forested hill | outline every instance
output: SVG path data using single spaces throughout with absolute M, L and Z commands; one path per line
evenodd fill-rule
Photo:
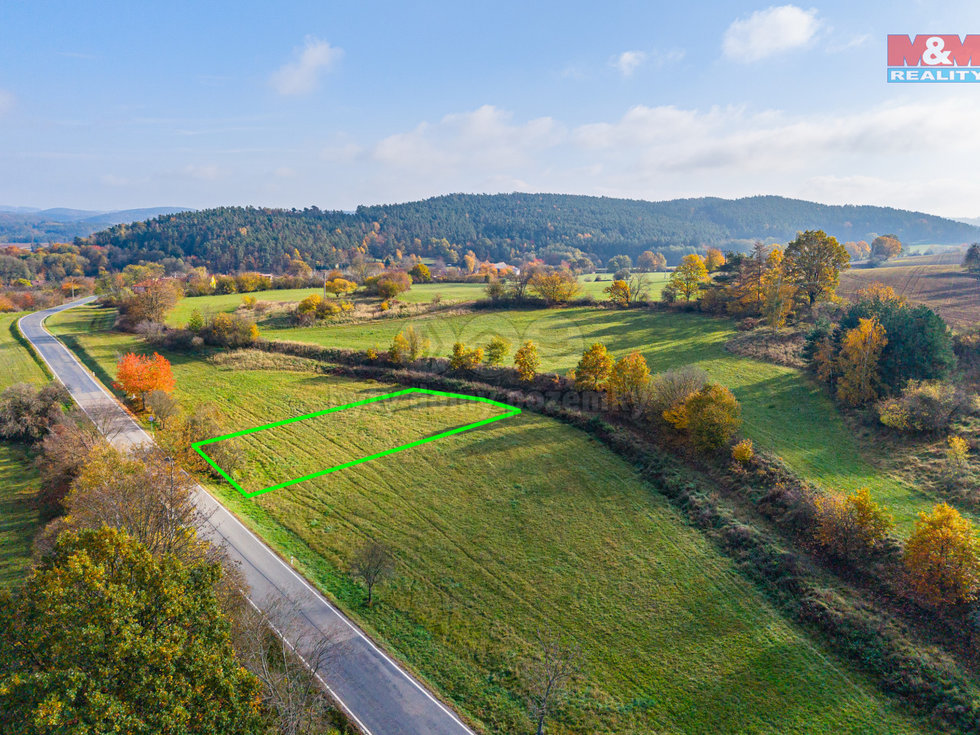
M 469 195 L 455 194 L 404 204 L 359 207 L 354 213 L 311 209 L 293 210 L 229 207 L 178 213 L 130 225 L 120 225 L 85 238 L 84 242 L 111 247 L 113 261 L 141 258 L 183 257 L 222 271 L 244 269 L 277 270 L 295 250 L 313 266 L 328 266 L 340 261 L 354 247 L 363 246 L 376 258 L 395 254 L 396 250 L 453 261 L 471 248 L 481 258 L 513 261 L 531 254 L 551 259 L 579 251 L 602 261 L 619 252 L 635 256 L 645 249 L 662 250 L 672 264 L 685 254 L 712 245 L 725 249 L 744 247 L 757 239 L 786 242 L 802 229 L 822 229 L 844 241 L 872 239 L 876 234 L 893 233 L 906 243 L 961 243 L 980 239 L 980 227 L 921 213 L 873 206 L 831 206 L 773 196 L 737 199 L 701 198 L 655 202 L 569 195 L 531 194 Z

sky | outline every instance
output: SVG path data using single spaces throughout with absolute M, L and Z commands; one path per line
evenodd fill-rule
M 961 217 L 980 217 L 980 84 L 886 84 L 887 34 L 980 33 L 980 4 L 975 0 L 830 2 L 772 5 L 761 2 L 421 2 L 184 2 L 4 0 L 0 16 L 0 204 L 106 210 L 141 207 L 242 205 L 352 209 L 360 204 L 408 201 L 451 192 L 557 192 L 658 200 L 682 197 L 775 194 L 829 203 L 877 204 Z

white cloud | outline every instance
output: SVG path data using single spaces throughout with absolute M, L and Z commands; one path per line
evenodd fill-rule
M 814 37 L 821 25 L 816 9 L 805 10 L 793 5 L 785 5 L 754 12 L 747 18 L 735 20 L 726 31 L 723 38 L 723 52 L 726 57 L 735 61 L 746 63 L 757 61 L 782 52 L 807 45 Z
M 492 106 L 450 116 L 383 138 L 353 163 L 369 200 L 397 201 L 453 191 L 553 191 L 653 199 L 708 195 L 732 197 L 771 193 L 837 203 L 871 203 L 946 213 L 967 211 L 980 196 L 980 184 L 973 175 L 980 152 L 980 140 L 970 133 L 969 121 L 980 117 L 980 101 L 953 98 L 943 101 L 894 102 L 847 113 L 798 114 L 736 106 L 695 109 L 672 106 L 634 106 L 618 119 L 568 127 L 551 118 L 516 121 L 511 113 Z M 935 160 L 952 162 L 934 175 Z
M 4 90 L 0 89 L 0 117 L 12 109 L 15 103 L 15 98 L 13 94 Z
M 182 169 L 182 174 L 188 178 L 205 181 L 213 181 L 221 178 L 222 172 L 217 165 L 199 165 L 189 164 Z
M 646 60 L 647 55 L 644 51 L 626 51 L 622 53 L 611 62 L 614 67 L 617 68 L 624 77 L 628 77 L 632 75 L 637 68 Z
M 310 93 L 316 88 L 320 74 L 330 70 L 343 54 L 342 49 L 331 46 L 328 42 L 310 36 L 305 39 L 304 47 L 295 51 L 295 60 L 280 67 L 272 76 L 272 84 L 281 95 L 298 95 Z
M 457 171 L 467 168 L 495 171 L 529 163 L 536 154 L 557 144 L 564 136 L 564 129 L 549 117 L 537 118 L 518 125 L 511 122 L 512 114 L 490 105 L 485 105 L 472 112 L 448 115 L 436 124 L 423 122 L 412 131 L 392 135 L 380 141 L 374 148 L 372 154 L 374 159 L 385 164 L 422 172 Z

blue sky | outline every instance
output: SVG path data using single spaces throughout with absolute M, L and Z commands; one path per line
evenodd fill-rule
M 825 2 L 818 4 L 609 2 L 225 3 L 56 2 L 4 0 L 0 31 L 0 204 L 108 209 L 163 205 L 201 207 L 225 204 L 351 208 L 360 203 L 404 201 L 448 192 L 551 191 L 655 199 L 709 195 L 730 197 L 771 193 L 833 203 L 878 203 L 954 216 L 980 216 L 980 85 L 886 85 L 885 46 L 887 33 L 980 33 L 980 3 L 970 2 Z

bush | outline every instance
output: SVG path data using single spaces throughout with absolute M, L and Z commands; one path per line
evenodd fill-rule
M 251 345 L 259 336 L 259 331 L 255 323 L 243 315 L 235 314 L 220 313 L 213 316 L 205 325 L 201 332 L 201 336 L 207 344 L 228 347 L 242 347 Z
M 522 381 L 529 381 L 533 380 L 540 366 L 540 360 L 537 352 L 537 348 L 533 341 L 528 340 L 519 348 L 515 354 L 514 364 Z
M 486 359 L 487 365 L 496 366 L 503 364 L 503 361 L 509 351 L 511 346 L 509 341 L 499 336 L 495 336 L 490 339 L 485 349 Z
M 27 383 L 19 383 L 10 386 L 0 394 L 0 438 L 15 441 L 37 441 L 45 435 L 50 427 L 60 421 L 63 414 L 62 405 L 70 402 L 70 396 L 59 382 L 52 382 L 39 389 Z
M 955 386 L 945 382 L 909 381 L 900 396 L 880 401 L 876 406 L 881 423 L 902 432 L 938 432 L 946 430 L 959 413 L 966 408 L 968 401 L 966 395 Z
M 689 396 L 703 388 L 708 382 L 707 374 L 701 369 L 695 366 L 689 365 L 659 373 L 653 377 L 650 384 L 650 393 L 649 410 L 651 418 L 662 418 L 664 413 L 674 407 L 685 402 Z
M 930 514 L 920 513 L 911 536 L 907 540 L 903 558 L 911 586 L 918 595 L 932 606 L 955 605 L 975 598 L 980 580 L 980 546 L 973 525 L 948 504 L 943 503 L 936 506 Z
M 732 452 L 732 456 L 733 460 L 743 465 L 751 462 L 755 455 L 753 443 L 751 439 L 743 439 L 734 445 Z
M 394 338 L 388 354 L 391 362 L 404 365 L 414 362 L 424 355 L 430 346 L 430 341 L 410 325 L 404 330 L 398 333 Z
M 722 448 L 741 427 L 741 409 L 739 403 L 730 390 L 719 384 L 709 384 L 690 397 L 684 404 L 687 415 L 687 430 L 695 449 L 701 452 L 709 452 Z
M 482 362 L 484 355 L 482 348 L 475 348 L 471 349 L 467 348 L 461 343 L 458 342 L 453 344 L 453 349 L 449 364 L 451 369 L 456 370 L 471 370 Z
M 893 519 L 884 508 L 872 501 L 868 488 L 861 488 L 853 494 L 846 497 L 836 494 L 819 497 L 815 499 L 816 521 L 815 536 L 818 543 L 839 557 L 847 559 L 857 552 L 865 553 L 887 538 L 894 525 Z
M 257 302 L 256 296 L 248 295 L 243 295 L 241 301 L 241 306 L 246 309 L 250 310 L 254 309 Z

